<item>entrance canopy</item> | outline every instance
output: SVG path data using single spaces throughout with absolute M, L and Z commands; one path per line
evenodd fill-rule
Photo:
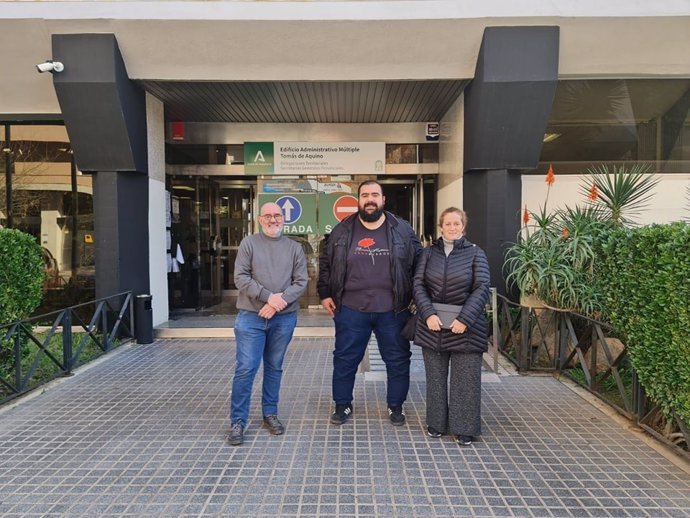
M 468 80 L 429 80 L 425 81 L 365 81 L 311 82 L 299 81 L 265 82 L 193 82 L 141 81 L 142 87 L 163 101 L 166 109 L 166 119 L 193 122 L 324 123 L 390 123 L 439 121 L 462 92 Z

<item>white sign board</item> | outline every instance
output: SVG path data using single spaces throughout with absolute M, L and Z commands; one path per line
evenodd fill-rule
M 381 142 L 276 142 L 274 151 L 275 173 L 286 175 L 306 175 L 321 174 L 328 175 L 383 174 L 385 162 L 385 143 Z

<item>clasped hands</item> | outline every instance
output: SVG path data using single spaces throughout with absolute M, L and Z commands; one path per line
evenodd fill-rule
M 259 310 L 258 315 L 263 318 L 270 319 L 277 313 L 282 310 L 286 308 L 288 304 L 283 298 L 282 293 L 275 293 L 270 295 L 266 304 Z
M 439 317 L 434 314 L 426 319 L 426 324 L 429 329 L 433 331 L 440 331 L 442 327 L 442 323 Z M 467 328 L 465 324 L 461 322 L 454 318 L 450 328 L 451 332 L 457 334 L 461 334 L 465 332 Z

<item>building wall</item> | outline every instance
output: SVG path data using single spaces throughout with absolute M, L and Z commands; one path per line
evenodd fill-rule
M 648 205 L 635 219 L 636 223 L 643 225 L 655 223 L 667 223 L 683 219 L 690 220 L 690 178 L 690 174 L 658 174 L 660 182 L 653 191 L 653 196 Z M 586 196 L 579 191 L 583 187 L 588 188 L 591 183 L 587 181 L 587 175 L 559 175 L 557 164 L 555 168 L 556 179 L 548 195 L 547 212 L 552 212 L 567 207 L 586 206 L 587 202 Z M 548 188 L 543 175 L 522 175 L 522 193 L 523 205 L 533 212 L 539 212 L 546 202 Z
M 436 222 L 444 209 L 451 206 L 462 208 L 463 193 L 462 188 L 463 162 L 464 116 L 464 95 L 461 95 L 445 115 L 441 122 L 441 134 L 439 146 L 439 167 Z M 434 230 L 438 235 L 438 227 Z
M 166 249 L 166 198 L 165 186 L 164 109 L 163 103 L 147 93 L 146 102 L 149 175 L 149 255 L 150 289 L 152 297 L 153 325 L 158 325 L 168 320 L 168 295 Z
M 115 33 L 131 79 L 154 80 L 210 80 L 229 81 L 439 79 L 472 79 L 484 29 L 489 26 L 558 25 L 561 29 L 559 74 L 561 78 L 602 77 L 687 76 L 690 72 L 690 4 L 685 0 L 666 0 L 662 2 L 631 2 L 627 0 L 560 2 L 545 0 L 469 2 L 445 1 L 291 2 L 136 2 L 88 2 L 3 2 L 0 17 L 0 48 L 12 50 L 2 55 L 3 70 L 13 72 L 0 75 L 0 113 L 61 113 L 48 73 L 40 77 L 33 66 L 52 56 L 51 35 L 63 33 Z

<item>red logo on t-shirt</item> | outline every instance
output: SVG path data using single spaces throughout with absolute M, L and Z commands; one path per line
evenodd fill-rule
M 358 241 L 358 246 L 363 249 L 367 250 L 368 254 L 371 258 L 373 264 L 375 264 L 374 254 L 371 247 L 375 244 L 375 240 L 369 236 L 368 238 L 364 238 Z

